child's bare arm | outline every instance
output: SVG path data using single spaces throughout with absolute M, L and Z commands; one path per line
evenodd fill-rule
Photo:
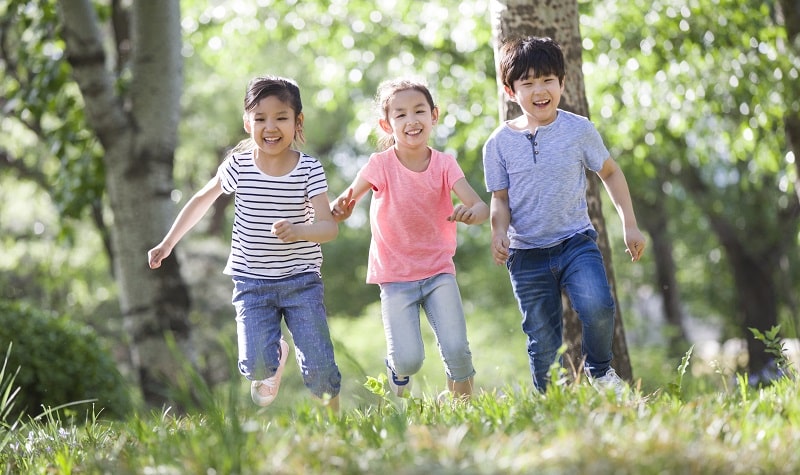
M 493 192 L 492 195 L 490 208 L 492 236 L 491 251 L 496 264 L 505 264 L 509 255 L 510 240 L 507 234 L 511 216 L 508 198 L 508 189 Z
M 192 197 L 184 206 L 176 218 L 172 226 L 162 241 L 148 252 L 148 265 L 153 269 L 160 267 L 162 261 L 170 255 L 174 247 L 186 233 L 196 225 L 205 214 L 214 202 L 222 193 L 222 189 L 218 177 L 215 176 L 201 189 L 195 193 Z
M 454 208 L 454 213 L 447 219 L 450 221 L 463 222 L 467 224 L 480 224 L 484 222 L 489 218 L 490 212 L 489 208 L 470 185 L 465 178 L 461 178 L 453 185 L 453 190 L 461 203 Z
M 294 224 L 287 220 L 283 219 L 274 223 L 271 230 L 278 238 L 285 242 L 292 242 L 300 240 L 322 243 L 330 241 L 336 238 L 338 234 L 338 223 L 334 219 L 330 209 L 328 197 L 326 193 L 321 193 L 309 199 L 315 212 L 314 223 Z
M 602 168 L 598 173 L 619 215 L 622 222 L 626 251 L 631 257 L 632 261 L 639 261 L 646 247 L 646 239 L 639 229 L 634 212 L 629 189 L 624 174 L 619 166 L 613 158 L 608 158 L 604 163 Z
M 362 178 L 359 174 L 347 190 L 337 197 L 334 201 L 330 202 L 330 210 L 334 219 L 338 222 L 343 221 L 350 217 L 357 202 L 372 188 L 371 184 Z

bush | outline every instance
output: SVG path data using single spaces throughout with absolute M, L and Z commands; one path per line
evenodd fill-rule
M 104 417 L 119 417 L 127 414 L 132 406 L 127 384 L 118 370 L 109 350 L 102 345 L 96 333 L 89 327 L 64 316 L 58 317 L 17 302 L 0 301 L 0 346 L 4 351 L 13 342 L 7 370 L 13 373 L 19 367 L 19 372 L 14 383 L 20 390 L 15 400 L 14 412 L 35 416 L 47 409 L 79 401 L 94 399 L 94 403 L 87 403 L 87 408 L 93 405 L 95 414 L 101 411 Z

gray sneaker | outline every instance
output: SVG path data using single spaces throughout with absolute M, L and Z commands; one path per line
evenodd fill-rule
M 617 399 L 619 401 L 627 390 L 627 385 L 617 374 L 613 368 L 609 368 L 604 376 L 596 377 L 592 377 L 588 370 L 585 371 L 588 377 L 590 384 L 599 392 L 603 393 L 613 389 Z

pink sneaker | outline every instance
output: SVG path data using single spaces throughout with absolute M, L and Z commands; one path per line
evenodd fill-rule
M 279 390 L 282 373 L 286 363 L 289 350 L 288 344 L 282 337 L 280 340 L 280 356 L 278 369 L 272 377 L 262 380 L 256 380 L 251 383 L 251 397 L 254 403 L 263 407 L 270 405 L 275 399 Z

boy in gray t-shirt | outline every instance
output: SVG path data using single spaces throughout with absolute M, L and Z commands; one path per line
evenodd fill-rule
M 522 115 L 499 126 L 483 146 L 483 160 L 487 190 L 492 193 L 491 204 L 492 252 L 495 263 L 507 265 L 513 290 L 520 307 L 534 385 L 540 391 L 546 391 L 551 363 L 555 362 L 562 343 L 562 317 L 561 290 L 564 289 L 581 321 L 583 333 L 584 370 L 592 383 L 599 388 L 613 388 L 619 396 L 625 385 L 611 366 L 615 307 L 586 203 L 586 169 L 597 172 L 621 217 L 627 251 L 634 262 L 640 259 L 645 247 L 645 239 L 637 225 L 626 180 L 615 160 L 611 158 L 595 126 L 586 118 L 557 108 L 564 89 L 565 65 L 561 47 L 550 38 L 528 37 L 503 44 L 499 66 L 505 92 L 522 108 Z

